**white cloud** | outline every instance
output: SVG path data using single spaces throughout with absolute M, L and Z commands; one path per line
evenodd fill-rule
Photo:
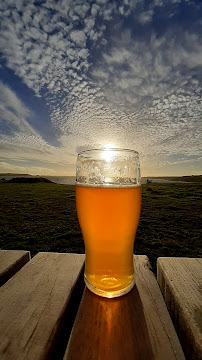
M 35 159 L 53 164 L 67 162 L 67 153 L 75 154 L 77 148 L 113 142 L 118 146 L 126 146 L 138 149 L 144 158 L 160 153 L 166 156 L 172 153 L 177 154 L 180 150 L 185 154 L 198 153 L 200 148 L 199 129 L 201 116 L 200 93 L 201 89 L 199 74 L 202 56 L 202 47 L 199 35 L 196 31 L 182 28 L 165 29 L 158 37 L 153 31 L 139 37 L 137 32 L 127 29 L 126 17 L 132 14 L 135 24 L 148 25 L 155 16 L 156 9 L 171 6 L 174 14 L 178 5 L 158 0 L 151 2 L 136 0 L 124 0 L 121 5 L 117 1 L 99 0 L 93 3 L 76 0 L 43 1 L 39 7 L 34 1 L 1 1 L 2 14 L 1 21 L 3 31 L 0 40 L 0 49 L 7 67 L 13 71 L 30 88 L 34 90 L 36 95 L 43 96 L 50 111 L 51 120 L 59 135 L 60 148 L 50 146 L 35 131 L 29 123 L 31 113 L 19 99 L 15 93 L 4 85 L 1 110 L 8 127 L 16 132 L 14 136 L 2 138 L 4 157 L 10 157 L 15 145 L 17 157 L 22 158 L 25 152 L 27 158 Z
M 141 24 L 143 25 L 151 21 L 152 19 L 153 14 L 153 10 L 150 10 L 143 12 L 140 14 L 138 19 Z
M 82 31 L 80 31 L 76 30 L 78 31 L 73 31 L 70 33 L 70 37 L 73 42 L 78 46 L 81 47 L 85 47 L 86 43 L 86 36 L 84 32 Z
M 172 33 L 168 32 L 161 39 L 157 39 L 153 33 L 150 38 L 150 42 L 134 40 L 129 33 L 122 35 L 125 41 L 117 40 L 109 52 L 102 55 L 105 62 L 97 70 L 92 72 L 96 82 L 96 74 L 100 82 L 100 75 L 104 70 L 108 75 L 108 86 L 103 84 L 108 97 L 110 91 L 110 100 L 112 101 L 113 94 L 116 99 L 120 102 L 119 93 L 123 103 L 123 97 L 140 99 L 145 96 L 154 97 L 161 97 L 162 94 L 166 96 L 187 84 L 196 90 L 197 86 L 193 86 L 192 77 L 195 73 L 195 67 L 200 65 L 202 57 L 202 49 L 200 39 L 198 35 L 193 35 L 186 32 L 179 38 L 174 38 Z M 125 89 L 124 93 L 119 91 L 119 87 Z M 124 68 L 120 73 L 120 67 Z M 183 71 L 180 69 L 184 66 Z
M 90 8 L 90 6 L 87 2 L 86 4 L 80 5 L 76 5 L 74 8 L 74 12 L 80 16 L 80 17 L 84 19 L 86 15 L 86 13 Z
M 85 26 L 84 30 L 86 34 L 87 33 L 94 28 L 95 22 L 95 18 L 91 17 L 90 19 L 90 17 L 84 20 L 85 22 Z
M 16 129 L 19 131 L 26 132 L 32 134 L 36 134 L 36 132 L 33 128 L 29 123 L 27 119 L 29 119 L 32 114 L 28 108 L 27 108 L 10 88 L 0 81 L 0 122 L 4 122 L 4 125 L 10 129 L 11 130 Z
M 53 168 L 53 166 L 47 167 L 42 166 L 44 165 L 38 166 L 32 166 L 26 165 L 28 166 L 13 165 L 12 163 L 8 162 L 0 162 L 0 173 L 9 173 L 28 174 L 32 175 L 53 176 L 58 176 L 58 171 L 59 171 L 61 176 L 64 175 L 70 175 L 73 173 L 69 172 L 68 174 L 67 168 L 66 171 L 62 168 Z M 68 170 L 72 170 L 70 169 L 72 168 L 68 169 Z M 19 159 L 18 162 L 20 162 Z M 25 160 L 21 161 L 24 162 L 24 161 Z
M 39 163 L 44 169 L 44 164 L 46 164 L 46 167 L 50 169 L 55 169 L 59 168 L 62 172 L 67 174 L 70 168 L 74 173 L 75 169 L 75 156 L 72 152 L 71 144 L 69 142 L 61 145 L 61 147 L 56 147 L 48 144 L 38 135 L 29 135 L 25 133 L 15 132 L 13 136 L 5 135 L 0 135 L 0 145 L 1 159 L 5 159 L 7 163 L 23 161 L 33 163 Z
M 99 10 L 99 6 L 97 4 L 93 4 L 91 8 L 91 14 L 94 16 L 96 16 Z

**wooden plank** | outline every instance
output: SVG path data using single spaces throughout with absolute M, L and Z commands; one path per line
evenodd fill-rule
M 185 359 L 180 343 L 173 325 L 172 321 L 168 312 L 161 292 L 155 277 L 152 271 L 148 258 L 145 256 L 135 256 L 136 281 L 138 290 L 144 307 L 144 311 L 147 324 L 149 331 L 153 351 L 155 359 L 162 360 L 180 359 Z
M 68 323 L 72 310 L 69 304 L 71 300 L 74 288 L 84 263 L 84 255 L 72 254 L 46 253 L 39 253 L 7 282 L 0 290 L 0 356 L 1 360 L 7 359 L 12 360 L 22 360 L 56 358 L 53 354 L 60 350 L 57 346 L 61 333 L 64 332 L 64 322 Z M 80 293 L 77 292 L 74 300 L 82 296 L 83 289 L 79 289 Z M 67 334 L 65 334 L 67 340 Z
M 8 280 L 19 270 L 30 260 L 30 252 L 28 251 L 14 250 L 0 250 L 0 286 L 1 286 Z
M 113 299 L 107 299 L 97 296 L 86 289 L 85 290 L 74 325 L 65 355 L 63 360 L 82 360 L 86 359 L 91 360 L 99 359 L 122 360 L 127 359 L 149 360 L 156 359 L 160 360 L 185 359 L 181 347 L 158 285 L 154 275 L 150 269 L 148 258 L 145 256 L 135 256 L 136 285 L 129 293 L 121 297 Z
M 180 340 L 185 354 L 186 358 L 191 360 L 202 359 L 202 258 L 159 258 L 157 262 L 158 270 L 158 281 L 166 303 Z

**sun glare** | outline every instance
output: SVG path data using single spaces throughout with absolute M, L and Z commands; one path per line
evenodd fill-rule
M 110 144 L 107 144 L 103 146 L 103 152 L 102 157 L 105 161 L 110 162 L 114 156 L 115 155 L 115 151 L 113 151 L 111 150 L 115 148 L 114 146 Z
M 105 144 L 104 146 L 103 144 L 103 149 L 111 149 L 115 148 L 115 146 L 111 144 Z

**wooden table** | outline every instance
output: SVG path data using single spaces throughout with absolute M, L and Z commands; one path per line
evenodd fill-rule
M 0 289 L 0 359 L 19 360 L 42 359 L 109 360 L 140 359 L 148 360 L 157 359 L 162 360 L 185 359 L 177 336 L 155 277 L 151 270 L 147 256 L 134 256 L 134 260 L 136 275 L 136 284 L 131 292 L 121 297 L 113 299 L 102 298 L 92 293 L 84 286 L 83 275 L 84 255 L 51 253 L 38 253 L 8 280 Z
M 0 287 L 19 270 L 30 260 L 30 253 L 29 251 L 25 251 L 5 250 L 1 250 L 0 253 Z
M 187 359 L 190 360 L 197 360 L 202 359 L 202 258 L 171 258 L 159 258 L 157 262 L 158 272 L 158 281 L 168 309 L 174 324 Z

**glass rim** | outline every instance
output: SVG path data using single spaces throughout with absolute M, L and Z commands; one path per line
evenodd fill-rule
M 109 152 L 114 151 L 121 153 L 121 152 L 132 153 L 137 156 L 139 157 L 139 155 L 138 151 L 132 149 L 118 148 L 94 148 L 92 149 L 84 150 L 78 153 L 78 157 L 82 156 L 87 157 L 89 157 L 84 155 L 88 155 L 91 152 L 98 152 L 96 153 L 100 152 L 109 151 Z

